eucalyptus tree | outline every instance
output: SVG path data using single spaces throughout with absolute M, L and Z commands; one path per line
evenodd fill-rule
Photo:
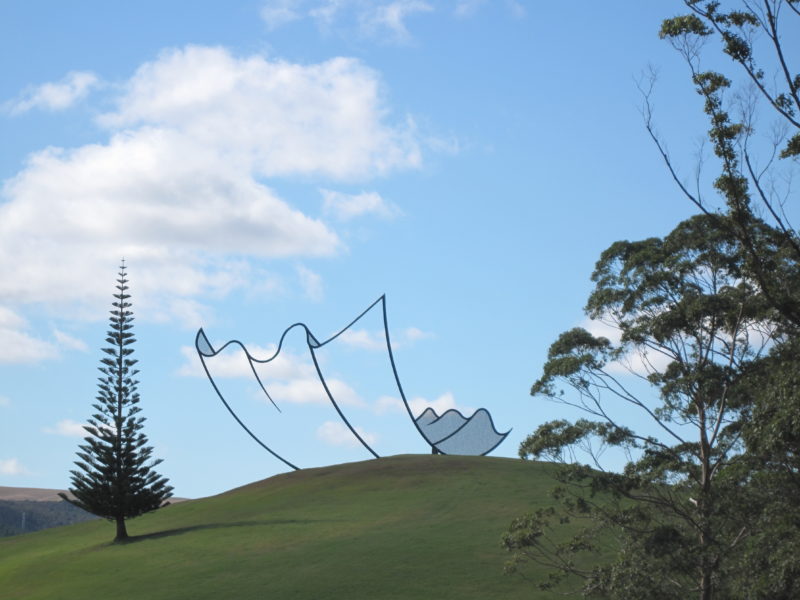
M 714 181 L 715 195 L 724 201 L 721 206 L 697 184 L 692 190 L 678 178 L 675 166 L 653 126 L 649 88 L 645 93 L 646 124 L 676 182 L 686 197 L 703 211 L 725 213 L 729 227 L 745 250 L 748 270 L 769 303 L 777 310 L 787 333 L 754 379 L 754 416 L 742 429 L 750 458 L 759 469 L 750 488 L 761 492 L 752 500 L 753 512 L 762 515 L 761 536 L 750 536 L 748 559 L 739 571 L 740 588 L 753 597 L 800 597 L 800 590 L 789 583 L 800 580 L 800 469 L 800 438 L 800 298 L 796 268 L 800 260 L 800 239 L 796 221 L 799 207 L 796 183 L 800 159 L 800 0 L 684 0 L 686 13 L 663 21 L 659 35 L 673 45 L 685 61 L 709 122 L 707 136 L 716 157 L 719 171 Z M 765 241 L 753 233 L 760 217 L 768 220 L 781 234 Z M 716 62 L 714 70 L 707 70 L 707 56 L 717 47 L 732 63 Z
M 126 520 L 159 508 L 171 497 L 172 488 L 165 477 L 160 476 L 154 469 L 162 459 L 152 460 L 153 451 L 142 429 L 145 418 L 140 415 L 136 360 L 131 356 L 134 351 L 133 317 L 128 289 L 124 260 L 119 271 L 106 342 L 110 345 L 102 349 L 105 354 L 101 361 L 96 402 L 92 405 L 95 411 L 85 427 L 88 435 L 79 447 L 77 469 L 71 471 L 71 499 L 62 493 L 61 497 L 88 512 L 116 523 L 115 542 L 122 542 L 128 539 Z
M 750 269 L 766 297 L 787 321 L 800 328 L 800 298 L 794 289 L 786 289 L 782 275 L 773 270 L 777 254 L 791 254 L 794 261 L 800 261 L 800 237 L 791 219 L 792 210 L 797 210 L 797 191 L 792 181 L 800 164 L 800 55 L 797 51 L 800 34 L 800 0 L 683 0 L 688 13 L 663 20 L 659 34 L 682 55 L 709 122 L 707 136 L 718 162 L 719 173 L 713 181 L 714 192 L 723 200 L 723 210 L 730 217 L 729 224 L 745 250 Z M 680 178 L 674 160 L 666 151 L 666 145 L 656 132 L 651 101 L 652 89 L 651 85 L 643 87 L 645 124 L 682 193 L 703 212 L 714 212 L 720 208 L 698 183 L 694 188 Z M 703 59 L 714 42 L 736 67 L 725 72 L 705 69 Z M 766 219 L 783 235 L 763 246 L 752 230 L 759 217 Z
M 686 219 L 664 238 L 615 242 L 601 255 L 592 276 L 595 286 L 584 310 L 595 325 L 610 333 L 601 337 L 581 327 L 565 332 L 552 344 L 541 377 L 532 385 L 531 394 L 561 403 L 584 413 L 584 419 L 546 422 L 521 444 L 520 457 L 559 461 L 557 506 L 516 519 L 502 541 L 512 555 L 508 568 L 524 570 L 528 560 L 549 568 L 549 576 L 538 584 L 548 590 L 579 577 L 585 597 L 674 599 L 736 597 L 736 571 L 742 566 L 748 545 L 763 529 L 749 502 L 759 496 L 750 484 L 758 469 L 747 452 L 744 427 L 754 412 L 757 376 L 763 363 L 787 336 L 781 317 L 748 269 L 748 252 L 722 215 L 709 213 Z M 781 243 L 782 232 L 753 219 L 750 234 L 762 245 Z M 604 463 L 603 452 L 614 447 L 625 457 L 622 470 Z M 788 271 L 796 265 L 777 265 Z M 636 412 L 638 427 L 630 424 Z

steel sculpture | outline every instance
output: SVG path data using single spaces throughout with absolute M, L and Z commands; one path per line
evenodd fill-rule
M 234 345 L 240 347 L 247 359 L 250 368 L 262 391 L 276 409 L 281 412 L 257 372 L 255 365 L 269 363 L 277 358 L 290 331 L 299 327 L 305 332 L 306 343 L 319 380 L 332 406 L 352 434 L 376 459 L 380 457 L 351 424 L 336 401 L 321 370 L 316 351 L 332 342 L 352 327 L 376 306 L 381 304 L 383 324 L 387 350 L 394 379 L 403 404 L 414 426 L 435 454 L 486 455 L 497 447 L 511 431 L 501 433 L 495 428 L 490 413 L 483 407 L 468 417 L 451 408 L 440 416 L 432 408 L 428 408 L 418 417 L 414 417 L 399 378 L 390 339 L 385 295 L 382 295 L 344 328 L 321 343 L 304 323 L 294 323 L 283 332 L 275 352 L 271 357 L 264 359 L 255 358 L 241 341 L 235 340 L 229 341 L 217 349 L 212 346 L 202 328 L 196 334 L 195 345 L 204 370 L 212 386 L 223 404 L 236 421 L 253 440 L 275 457 L 296 471 L 301 469 L 270 448 L 244 423 L 225 398 L 210 372 L 206 360 L 216 356 L 228 347 Z

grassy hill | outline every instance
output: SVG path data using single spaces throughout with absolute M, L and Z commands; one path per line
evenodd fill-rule
M 502 569 L 506 556 L 498 541 L 512 518 L 539 506 L 550 504 L 550 465 L 502 458 L 414 455 L 400 456 L 287 473 L 215 496 L 174 505 L 131 521 L 128 528 L 134 540 L 126 545 L 111 545 L 115 527 L 106 521 L 93 521 L 0 540 L 0 595 L 3 599 L 118 598 L 179 599 L 261 598 L 294 599 L 427 599 L 548 598 L 520 577 L 504 576 Z

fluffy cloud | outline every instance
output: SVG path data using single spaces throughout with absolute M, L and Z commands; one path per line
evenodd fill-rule
M 59 345 L 67 348 L 84 352 L 88 350 L 88 348 L 85 342 L 69 335 L 56 329 L 53 332 L 55 338 Z
M 279 380 L 306 379 L 316 375 L 316 371 L 310 362 L 283 349 L 280 354 L 267 365 L 258 365 L 259 375 L 267 378 Z M 244 352 L 237 348 L 233 351 L 226 351 L 206 361 L 214 377 L 227 378 L 253 378 L 252 372 Z M 180 351 L 187 361 L 178 370 L 178 375 L 205 378 L 206 374 L 194 347 L 184 346 Z M 273 356 L 278 347 L 273 344 L 267 347 L 248 344 L 247 348 L 251 355 L 258 359 L 263 360 Z M 213 347 L 218 348 L 222 345 L 217 343 Z
M 434 337 L 433 333 L 425 332 L 415 327 L 410 327 L 403 331 L 403 337 L 409 342 L 414 342 L 420 340 L 433 338 Z
M 371 332 L 367 330 L 350 328 L 341 334 L 339 340 L 345 344 L 357 348 L 371 350 L 385 350 L 386 346 L 385 335 L 383 331 Z
M 278 60 L 270 61 L 259 55 L 237 58 L 222 48 L 190 46 L 184 49 L 165 52 L 157 61 L 141 66 L 129 83 L 116 111 L 102 116 L 101 122 L 113 127 L 169 125 L 197 144 L 214 146 L 239 162 L 244 161 L 257 173 L 269 176 L 291 174 L 320 174 L 340 179 L 361 178 L 419 164 L 421 159 L 418 145 L 410 128 L 403 123 L 393 126 L 386 123 L 378 75 L 355 58 L 335 58 L 319 64 L 301 65 Z
M 401 214 L 399 208 L 383 199 L 380 195 L 374 192 L 363 192 L 359 194 L 352 195 L 325 189 L 320 190 L 323 197 L 323 212 L 332 215 L 340 221 L 348 221 L 358 217 L 370 214 L 387 219 L 393 218 Z
M 342 333 L 339 339 L 347 345 L 357 348 L 376 351 L 386 351 L 386 340 L 384 330 L 372 331 L 351 328 Z M 415 327 L 410 327 L 400 332 L 399 335 L 392 335 L 392 344 L 393 348 L 397 348 L 409 345 L 419 340 L 432 338 L 433 334 L 427 333 Z
M 389 396 L 380 396 L 374 406 L 374 412 L 379 415 L 390 413 L 401 413 L 405 411 L 405 408 L 400 398 Z
M 467 407 L 457 406 L 454 396 L 451 392 L 447 392 L 433 400 L 429 400 L 422 397 L 415 397 L 409 400 L 409 405 L 414 415 L 418 416 L 422 414 L 426 408 L 432 408 L 439 416 L 448 410 L 455 409 L 460 411 L 468 416 L 474 409 Z
M 648 352 L 644 350 L 639 352 L 632 351 L 621 359 L 608 364 L 606 368 L 610 373 L 619 374 L 634 374 L 642 376 L 646 376 L 654 371 L 663 372 L 672 360 L 665 355 L 656 351 Z M 586 318 L 580 325 L 595 337 L 604 337 L 616 345 L 620 343 L 621 335 L 620 329 L 601 321 Z
M 376 35 L 386 32 L 393 36 L 396 41 L 407 41 L 411 37 L 404 21 L 413 14 L 433 11 L 433 7 L 428 3 L 421 0 L 394 0 L 396 1 L 378 5 L 371 11 L 362 13 L 361 18 L 362 25 L 367 31 Z
M 371 0 L 268 0 L 262 5 L 261 16 L 268 28 L 273 29 L 302 18 L 312 19 L 320 28 L 327 29 L 333 26 L 336 21 L 352 20 L 361 35 L 384 41 L 405 42 L 411 37 L 405 22 L 410 16 L 421 13 L 433 12 L 434 8 L 431 3 L 420 0 L 397 0 L 378 2 Z
M 322 280 L 321 276 L 313 271 L 301 265 L 297 266 L 297 273 L 302 288 L 306 296 L 313 301 L 318 302 L 322 300 L 324 294 Z
M 412 127 L 388 123 L 377 74 L 355 59 L 337 58 L 317 64 L 300 65 L 256 55 L 236 57 L 224 48 L 191 46 L 167 52 L 140 67 L 118 94 L 115 109 L 98 119 L 108 130 L 108 140 L 71 149 L 49 148 L 30 155 L 23 169 L 0 188 L 0 303 L 10 308 L 35 303 L 88 315 L 107 302 L 109 284 L 120 256 L 129 260 L 139 314 L 148 318 L 177 319 L 188 325 L 196 324 L 205 312 L 204 298 L 250 287 L 259 274 L 256 259 L 331 256 L 343 248 L 339 237 L 326 224 L 295 209 L 265 184 L 265 177 L 299 175 L 341 180 L 375 177 L 397 169 L 417 167 L 422 159 Z M 0 339 L 17 347 L 18 360 L 35 360 L 54 355 L 52 346 L 28 336 L 21 327 L 3 329 Z M 77 89 L 85 79 L 71 78 Z
M 442 4 L 418 0 L 264 0 L 261 11 L 261 17 L 270 30 L 304 19 L 310 19 L 321 29 L 326 31 L 335 29 L 349 35 L 354 32 L 360 35 L 383 43 L 390 42 L 403 44 L 409 42 L 412 38 L 407 22 L 412 17 L 434 12 Z M 455 0 L 451 13 L 456 17 L 462 19 L 474 16 L 482 7 L 488 4 L 485 0 Z M 504 4 L 507 11 L 516 18 L 522 18 L 527 14 L 523 4 L 516 0 L 506 0 Z
M 66 109 L 87 95 L 90 89 L 98 84 L 98 79 L 96 75 L 90 72 L 73 71 L 69 73 L 59 82 L 42 84 L 31 88 L 24 93 L 20 99 L 6 104 L 7 110 L 12 114 L 20 114 L 36 108 L 53 111 Z
M 295 379 L 284 382 L 269 382 L 265 384 L 270 394 L 276 402 L 282 401 L 295 404 L 311 404 L 328 405 L 330 401 L 323 387 L 318 378 L 314 376 L 313 378 Z M 364 405 L 363 401 L 351 386 L 340 379 L 325 379 L 329 389 L 337 403 L 341 406 L 350 406 L 359 407 Z
M 276 358 L 266 365 L 255 365 L 260 377 L 270 395 L 277 403 L 284 402 L 296 404 L 328 404 L 329 400 L 319 379 L 315 367 L 308 359 L 283 350 Z M 248 361 L 241 350 L 222 353 L 206 361 L 214 378 L 241 378 L 254 379 Z M 343 406 L 364 407 L 364 402 L 353 388 L 345 382 L 336 378 L 325 378 L 328 386 L 336 402 Z M 178 371 L 178 375 L 197 377 L 206 376 L 194 347 L 183 347 L 180 352 L 186 357 L 186 362 Z M 263 348 L 253 345 L 247 345 L 248 349 L 254 357 L 263 359 L 274 355 L 276 347 Z
M 454 12 L 457 17 L 468 17 L 473 16 L 486 1 L 487 0 L 457 0 Z
M 32 157 L 26 169 L 4 185 L 3 195 L 10 200 L 0 207 L 0 297 L 19 302 L 75 301 L 90 297 L 106 299 L 109 281 L 96 274 L 111 272 L 118 256 L 125 256 L 133 266 L 139 298 L 158 292 L 171 296 L 186 296 L 227 291 L 245 282 L 248 265 L 225 257 L 232 254 L 268 257 L 333 254 L 339 245 L 338 237 L 322 224 L 294 210 L 245 172 L 219 161 L 214 151 L 199 148 L 175 132 L 148 128 L 114 136 L 109 144 L 88 146 L 70 152 L 44 151 Z
M 57 356 L 57 349 L 53 344 L 36 338 L 27 333 L 28 322 L 9 308 L 0 305 L 0 364 L 13 364 L 32 363 Z
M 299 0 L 268 0 L 262 7 L 260 11 L 260 16 L 270 30 L 275 29 L 300 18 L 301 14 L 298 10 Z
M 15 458 L 8 459 L 0 459 L 0 474 L 5 475 L 18 475 L 28 473 L 28 470 Z
M 423 413 L 427 408 L 431 408 L 440 416 L 448 410 L 453 409 L 458 410 L 468 416 L 474 409 L 467 407 L 457 405 L 454 397 L 451 392 L 447 392 L 433 400 L 429 400 L 422 397 L 415 397 L 409 400 L 409 405 L 413 414 L 417 417 Z M 382 396 L 378 400 L 375 406 L 375 412 L 379 414 L 390 412 L 400 413 L 406 411 L 401 399 L 389 396 Z
M 331 445 L 336 446 L 358 447 L 362 445 L 349 429 L 342 422 L 328 421 L 320 426 L 316 432 L 317 438 Z M 376 443 L 378 438 L 375 434 L 369 433 L 357 426 L 355 429 L 359 435 L 368 445 L 372 445 Z
M 487 4 L 486 0 L 457 0 L 454 10 L 454 14 L 460 18 L 465 18 L 474 16 L 481 8 Z M 505 5 L 508 12 L 514 17 L 519 19 L 525 17 L 527 12 L 523 4 L 516 0 L 506 0 Z
M 86 437 L 88 434 L 84 428 L 84 424 L 73 421 L 69 419 L 65 419 L 58 422 L 55 426 L 43 428 L 45 433 L 73 437 Z

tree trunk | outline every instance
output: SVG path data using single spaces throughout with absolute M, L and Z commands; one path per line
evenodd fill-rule
M 119 515 L 116 519 L 116 536 L 113 543 L 118 543 L 127 541 L 129 538 L 127 531 L 124 517 L 119 517 Z
M 706 406 L 702 399 L 696 402 L 699 421 L 701 476 L 701 487 L 698 506 L 700 526 L 699 539 L 701 552 L 700 561 L 700 600 L 712 600 L 713 592 L 711 579 L 712 569 L 709 562 L 708 550 L 710 546 L 712 535 L 710 527 L 710 514 L 709 503 L 711 488 L 711 448 L 707 433 L 707 421 Z

